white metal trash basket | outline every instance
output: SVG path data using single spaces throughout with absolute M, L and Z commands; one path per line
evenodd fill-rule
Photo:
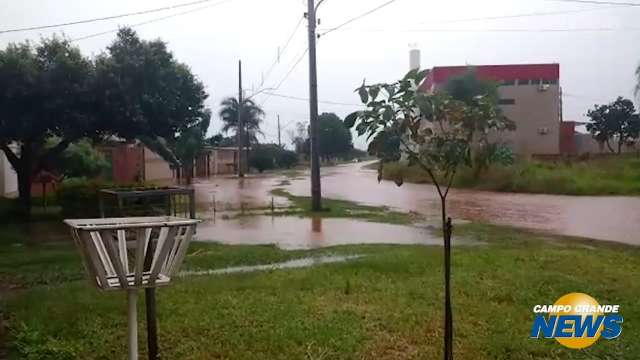
M 169 285 L 172 275 L 178 271 L 194 233 L 199 220 L 163 216 L 165 217 L 154 217 L 104 218 L 94 219 L 69 219 L 64 222 L 71 227 L 72 236 L 81 254 L 82 261 L 92 284 L 100 289 L 107 290 L 127 290 L 129 307 L 129 359 L 137 359 L 137 289 Z

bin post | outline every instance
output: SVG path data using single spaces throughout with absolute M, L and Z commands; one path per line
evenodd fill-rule
M 137 311 L 137 290 L 133 289 L 127 291 L 128 301 L 128 360 L 138 360 L 138 334 Z

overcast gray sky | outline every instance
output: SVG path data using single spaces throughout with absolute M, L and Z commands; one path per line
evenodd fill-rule
M 640 27 L 637 23 L 640 7 L 563 2 L 555 0 L 460 0 L 438 1 L 398 0 L 392 4 L 318 40 L 319 100 L 355 104 L 359 102 L 353 91 L 365 77 L 369 82 L 392 81 L 402 76 L 408 69 L 408 52 L 411 45 L 422 50 L 422 67 L 442 65 L 532 63 L 557 62 L 561 68 L 561 82 L 564 92 L 564 116 L 566 120 L 582 120 L 587 109 L 595 103 L 609 102 L 619 95 L 633 98 L 634 70 L 640 62 Z M 32 40 L 62 32 L 73 39 L 196 9 L 202 10 L 135 27 L 142 38 L 164 40 L 180 61 L 187 63 L 205 84 L 210 95 L 208 104 L 217 114 L 219 99 L 237 94 L 237 60 L 243 60 L 244 86 L 249 91 L 260 88 L 262 77 L 275 61 L 278 47 L 283 45 L 306 10 L 304 0 L 229 0 L 217 6 L 209 6 L 221 0 L 213 0 L 207 3 L 149 14 L 51 29 L 0 34 L 0 48 L 11 42 Z M 46 25 L 131 12 L 184 3 L 190 0 L 89 1 L 85 0 L 1 0 L 0 30 L 29 26 Z M 267 112 L 264 127 L 267 142 L 276 140 L 276 115 L 280 114 L 283 127 L 283 141 L 290 142 L 286 131 L 294 129 L 295 122 L 308 120 L 308 104 L 303 101 L 260 95 L 255 98 Z M 387 0 L 326 0 L 319 9 L 320 31 L 333 27 L 382 3 Z M 306 48 L 306 25 L 304 22 L 263 86 L 275 88 Z M 275 93 L 308 98 L 308 61 L 305 57 Z M 88 55 L 100 53 L 113 40 L 115 32 L 75 42 Z M 343 117 L 358 107 L 320 103 L 320 112 L 335 112 Z M 478 20 L 471 19 L 546 12 L 547 15 Z M 221 125 L 216 114 L 210 133 L 216 133 Z M 364 139 L 356 139 L 356 146 L 364 147 Z

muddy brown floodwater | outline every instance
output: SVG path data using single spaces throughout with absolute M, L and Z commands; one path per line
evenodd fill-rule
M 608 196 L 567 196 L 501 193 L 452 189 L 449 198 L 449 214 L 456 219 L 460 219 L 540 230 L 556 234 L 577 236 L 640 245 L 640 197 Z M 356 163 L 322 169 L 322 191 L 324 197 L 348 200 L 373 205 L 384 205 L 406 211 L 415 211 L 425 215 L 425 222 L 437 224 L 439 202 L 434 186 L 426 184 L 405 184 L 399 188 L 389 181 L 378 183 L 375 170 L 364 169 L 365 163 Z M 295 179 L 282 176 L 254 176 L 241 180 L 229 177 L 198 181 L 195 186 L 201 209 L 212 209 L 212 200 L 215 195 L 217 210 L 239 209 L 243 203 L 246 208 L 270 206 L 272 196 L 268 193 L 274 188 L 281 187 L 296 195 L 309 196 L 309 176 L 305 173 Z M 316 247 L 313 241 L 311 219 L 268 218 L 251 218 L 246 224 L 238 220 L 207 222 L 200 227 L 219 234 L 216 238 L 233 238 L 243 243 L 251 237 L 255 241 L 275 240 L 281 236 L 298 243 L 299 247 Z M 372 238 L 371 242 L 387 242 L 416 243 L 415 239 L 426 235 L 424 227 L 406 227 L 335 219 L 324 219 L 322 229 L 323 237 L 319 246 L 359 242 L 364 238 Z M 274 197 L 275 206 L 286 206 L 288 201 L 284 198 Z M 352 234 L 367 234 L 350 241 Z M 275 226 L 259 224 L 273 221 Z M 380 225 L 385 227 L 385 231 L 375 228 Z M 345 221 L 349 224 L 333 225 Z M 285 247 L 289 240 L 282 240 Z

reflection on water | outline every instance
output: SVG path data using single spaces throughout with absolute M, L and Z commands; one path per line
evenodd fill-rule
M 267 271 L 281 269 L 290 269 L 308 267 L 325 264 L 345 262 L 363 257 L 363 255 L 349 255 L 347 256 L 337 255 L 331 256 L 321 256 L 296 259 L 283 262 L 263 265 L 243 266 L 230 267 L 218 269 L 194 271 L 183 271 L 178 274 L 181 276 L 190 276 L 211 275 L 224 274 L 241 273 L 261 271 Z
M 198 226 L 197 235 L 198 240 L 205 241 L 212 241 L 234 245 L 238 244 L 253 245 L 274 244 L 283 249 L 307 249 L 352 244 L 409 244 L 442 245 L 442 240 L 437 231 L 433 231 L 426 227 L 396 225 L 392 224 L 375 223 L 349 219 L 336 219 L 266 216 L 246 216 L 228 220 L 206 221 Z M 474 244 L 473 242 L 457 239 L 453 239 L 454 244 Z

